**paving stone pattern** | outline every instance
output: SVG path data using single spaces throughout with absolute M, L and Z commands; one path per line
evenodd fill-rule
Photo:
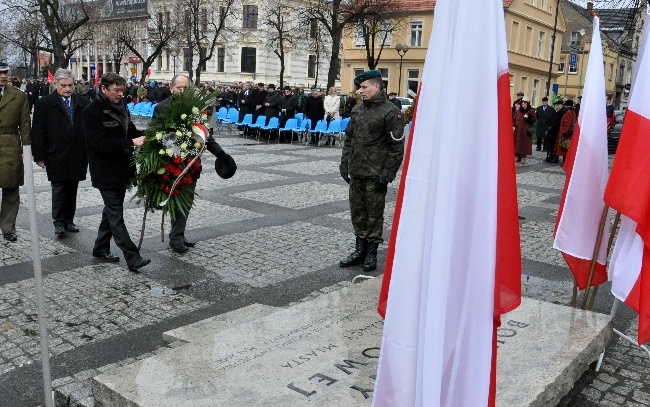
M 275 287 L 289 287 L 288 291 L 301 290 L 305 301 L 348 285 L 359 270 L 338 268 L 338 261 L 350 252 L 354 244 L 347 203 L 348 188 L 337 174 L 341 147 L 320 147 L 260 142 L 239 137 L 224 127 L 216 140 L 237 160 L 238 172 L 231 180 L 222 180 L 213 171 L 214 157 L 206 154 L 203 172 L 197 187 L 199 194 L 187 227 L 202 237 L 188 253 L 179 255 L 162 248 L 157 238 L 160 233 L 160 214 L 148 214 L 144 246 L 154 261 L 141 275 L 125 271 L 124 262 L 112 264 L 61 266 L 65 261 L 82 252 L 88 257 L 100 219 L 101 199 L 88 180 L 80 185 L 77 222 L 83 230 L 73 238 L 51 240 L 51 231 L 49 182 L 43 169 L 35 169 L 38 209 L 41 221 L 41 250 L 44 262 L 55 262 L 45 280 L 50 340 L 53 362 L 57 364 L 57 356 L 75 355 L 91 344 L 102 347 L 107 339 L 139 328 L 152 329 L 165 321 L 239 300 L 239 295 Z M 521 222 L 522 254 L 524 260 L 523 295 L 540 300 L 566 305 L 570 303 L 573 283 L 561 255 L 552 248 L 552 234 L 558 201 L 564 182 L 564 172 L 559 165 L 544 163 L 545 152 L 535 152 L 525 165 L 517 165 L 519 210 L 527 215 Z M 601 372 L 588 371 L 560 406 L 650 406 L 650 364 L 643 352 L 619 339 L 609 348 Z M 28 368 L 39 357 L 33 278 L 22 278 L 0 283 L 0 377 Z M 125 357 L 121 349 L 107 347 L 102 353 L 111 355 L 112 363 L 98 368 L 80 367 L 54 381 L 59 405 L 94 406 L 88 379 L 98 373 L 131 363 L 152 354 Z M 0 266 L 19 268 L 21 275 L 31 276 L 31 256 L 26 219 L 23 207 L 18 230 L 19 239 L 17 243 L 0 242 Z M 128 201 L 125 212 L 125 221 L 135 241 L 138 237 L 144 209 Z M 384 238 L 388 240 L 401 174 L 401 169 L 387 194 Z M 253 298 L 253 302 L 275 303 L 276 297 L 271 292 Z M 632 321 L 624 330 L 634 337 L 637 321 Z M 184 293 L 203 293 L 200 300 Z M 183 286 L 191 286 L 193 290 L 183 291 Z M 610 295 L 602 290 L 598 296 Z

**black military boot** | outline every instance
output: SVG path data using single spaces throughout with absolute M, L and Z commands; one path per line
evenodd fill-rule
M 368 244 L 368 251 L 363 264 L 363 270 L 368 272 L 369 271 L 375 271 L 377 266 L 377 255 L 378 243 L 370 242 Z
M 348 267 L 363 263 L 367 253 L 368 248 L 368 244 L 367 240 L 359 237 L 356 237 L 355 251 L 349 255 L 346 259 L 340 261 L 340 267 Z

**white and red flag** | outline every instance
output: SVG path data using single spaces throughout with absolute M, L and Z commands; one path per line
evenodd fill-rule
M 605 204 L 603 198 L 609 172 L 608 167 L 606 100 L 602 47 L 598 17 L 594 17 L 591 49 L 588 62 L 583 95 L 580 111 L 564 166 L 566 178 L 556 222 L 554 248 L 560 250 L 572 273 L 579 289 L 584 290 L 587 286 L 597 237 Z M 607 273 L 606 269 L 609 229 L 605 227 L 591 285 L 595 286 L 607 281 Z
M 650 153 L 650 77 L 650 24 L 646 24 L 637 62 L 637 68 L 620 140 L 609 181 L 605 193 L 605 202 L 622 214 L 619 233 L 612 255 L 609 274 L 612 281 L 612 294 L 639 313 L 638 343 L 642 344 L 650 340 Z
M 494 403 L 496 362 L 496 330 L 500 315 L 517 307 L 521 297 L 521 264 L 510 90 L 503 6 L 502 0 L 437 0 L 435 19 L 402 175 L 378 310 L 386 319 L 373 398 L 373 407 L 487 406 Z M 468 108 L 468 97 L 481 103 L 481 109 Z

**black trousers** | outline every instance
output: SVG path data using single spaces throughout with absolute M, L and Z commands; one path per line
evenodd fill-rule
M 76 202 L 78 187 L 78 181 L 69 181 L 55 182 L 51 182 L 52 190 L 52 215 L 54 226 L 64 226 L 69 223 L 73 223 L 76 210 Z
M 115 243 L 122 251 L 129 268 L 142 259 L 136 246 L 131 239 L 126 228 L 123 217 L 123 207 L 126 189 L 99 189 L 104 202 L 104 208 L 102 212 L 102 218 L 93 250 L 93 255 L 110 253 L 110 241 L 112 237 Z
M 186 215 L 183 215 L 180 211 L 176 211 L 175 215 L 175 219 L 171 221 L 171 228 L 169 234 L 169 246 L 184 246 L 185 236 L 184 234 L 187 222 L 187 218 L 189 217 L 189 208 Z M 190 199 L 191 205 L 193 205 L 194 195 L 191 195 Z M 194 189 L 196 186 L 196 179 L 193 184 Z

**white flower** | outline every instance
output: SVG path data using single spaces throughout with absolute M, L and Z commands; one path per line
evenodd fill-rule
M 156 134 L 156 139 L 160 141 L 161 140 L 163 139 L 163 135 L 161 133 L 157 133 L 159 134 Z
M 173 152 L 172 149 L 168 148 L 167 150 L 166 148 L 166 154 L 169 156 L 173 156 Z
M 200 143 L 196 142 L 195 144 L 194 142 L 194 147 L 197 148 L 201 147 L 200 146 Z
M 192 113 L 195 114 L 199 114 L 200 111 L 199 110 L 195 105 L 193 108 L 192 106 Z
M 159 151 L 159 155 L 164 155 L 165 153 L 165 151 L 166 150 L 162 149 Z
M 183 160 L 186 158 L 187 154 L 184 152 L 183 151 L 180 155 Z
M 187 143 L 182 143 L 180 147 L 181 147 L 181 150 L 186 150 L 187 148 Z
M 206 114 L 204 114 L 201 116 L 203 121 L 207 121 L 207 117 L 208 118 Z
M 180 137 L 180 135 L 181 137 L 183 133 L 179 130 L 176 131 L 176 136 Z
M 187 114 L 183 113 L 184 114 L 181 114 L 180 118 L 182 119 L 180 120 L 185 120 L 187 118 Z

